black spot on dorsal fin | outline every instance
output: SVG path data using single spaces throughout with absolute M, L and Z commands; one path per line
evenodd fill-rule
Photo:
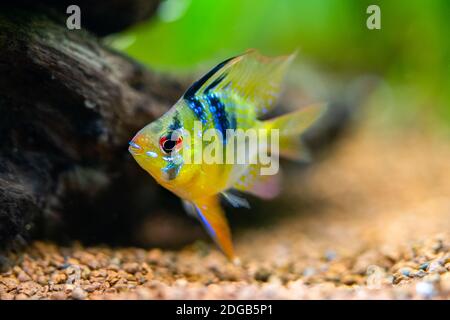
M 176 111 L 174 116 L 172 120 L 174 120 L 173 121 L 169 127 L 170 130 L 174 131 L 180 128 L 181 128 L 181 123 L 179 118 L 179 114 L 178 111 Z
M 204 92 L 206 95 L 218 85 L 227 75 L 227 73 L 224 73 L 221 75 L 210 84 L 208 85 L 204 91 Z
M 206 82 L 209 79 L 215 74 L 230 61 L 236 57 L 232 57 L 222 62 L 216 66 L 212 69 L 206 74 L 192 85 L 185 93 L 182 97 L 187 100 L 192 100 L 195 95 L 197 92 Z M 221 75 L 218 79 L 222 78 L 221 80 L 214 85 L 214 86 L 218 85 L 218 83 L 223 80 L 223 79 Z M 217 81 L 216 79 L 208 88 Z

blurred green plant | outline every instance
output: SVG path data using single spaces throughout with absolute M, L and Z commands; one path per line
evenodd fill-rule
M 256 48 L 268 55 L 285 54 L 299 49 L 301 57 L 325 70 L 345 76 L 370 73 L 378 75 L 386 81 L 394 97 L 392 117 L 400 119 L 421 119 L 430 118 L 433 125 L 436 119 L 450 127 L 450 24 L 448 15 L 450 11 L 450 0 L 398 0 L 394 1 L 356 0 L 322 0 L 318 1 L 274 0 L 164 0 L 159 8 L 157 16 L 149 21 L 110 39 L 112 45 L 158 70 L 177 72 L 191 70 L 206 61 L 210 64 L 240 53 L 249 48 Z M 381 7 L 381 30 L 370 30 L 366 27 L 367 7 L 375 3 Z

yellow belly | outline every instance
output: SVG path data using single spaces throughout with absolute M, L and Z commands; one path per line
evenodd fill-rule
M 195 171 L 190 178 L 186 176 L 186 179 L 176 179 L 168 182 L 164 181 L 160 182 L 163 186 L 182 198 L 188 200 L 192 200 L 206 197 L 217 194 L 225 190 L 229 187 L 229 174 L 231 171 L 233 165 L 225 164 L 201 164 Z

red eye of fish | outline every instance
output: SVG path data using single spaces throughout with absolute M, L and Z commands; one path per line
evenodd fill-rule
M 177 140 L 172 140 L 170 137 L 164 136 L 160 138 L 160 146 L 161 150 L 167 154 L 171 153 L 172 151 L 176 149 L 177 150 L 181 147 L 182 141 L 183 140 L 181 136 L 176 139 Z

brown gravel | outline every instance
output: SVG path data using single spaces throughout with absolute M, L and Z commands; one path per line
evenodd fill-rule
M 283 198 L 267 205 L 267 214 L 276 215 L 269 224 L 235 232 L 236 248 L 241 260 L 239 265 L 230 264 L 210 244 L 196 243 L 178 251 L 155 249 L 92 247 L 85 248 L 77 244 L 65 249 L 50 243 L 35 242 L 27 250 L 18 264 L 0 276 L 0 299 L 219 299 L 223 298 L 236 299 L 323 299 L 450 299 L 450 160 L 450 143 L 442 138 L 432 138 L 413 133 L 374 133 L 364 131 L 341 144 L 332 156 L 301 175 L 303 183 L 299 183 L 299 175 L 290 175 L 285 184 L 295 188 L 286 188 Z

